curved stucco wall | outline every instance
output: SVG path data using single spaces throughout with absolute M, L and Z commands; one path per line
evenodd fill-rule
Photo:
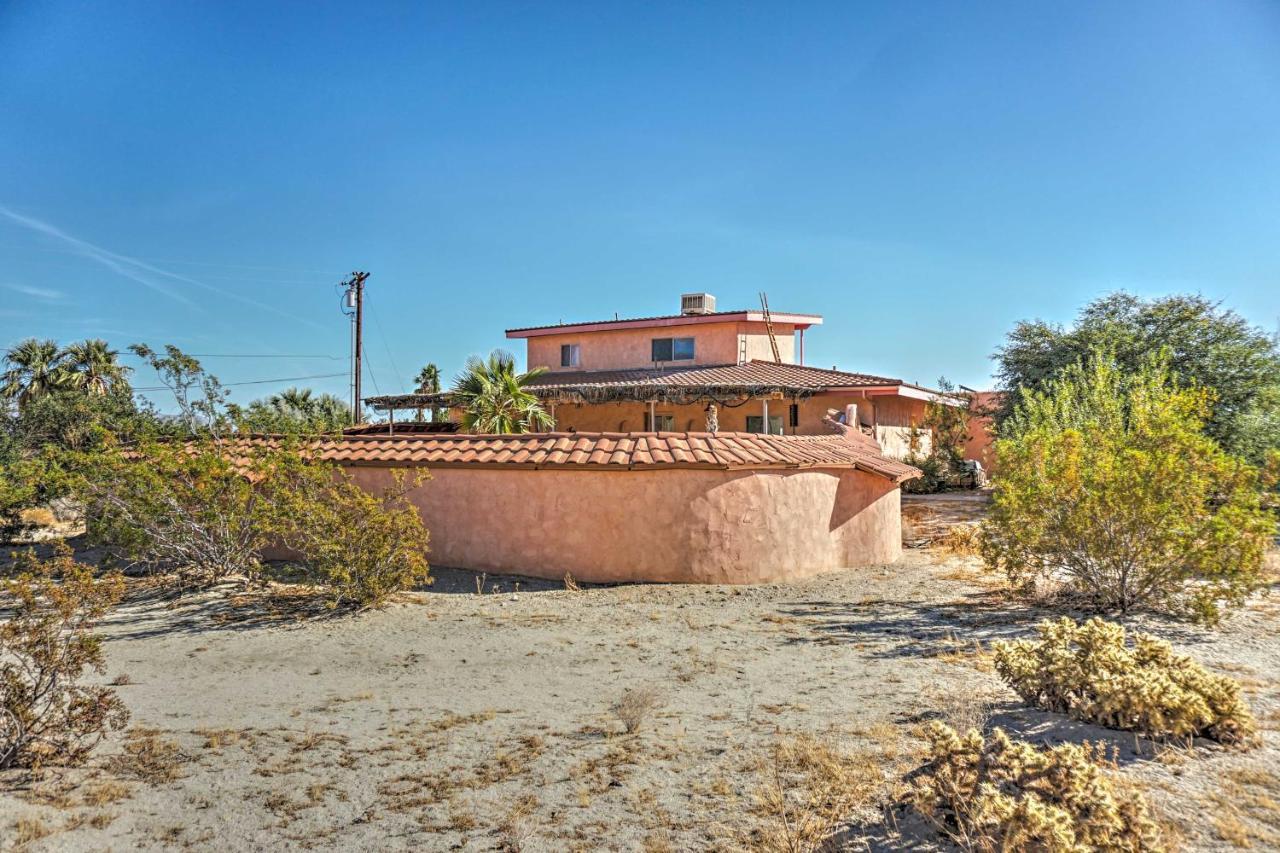
M 761 583 L 800 578 L 832 569 L 890 562 L 901 555 L 899 488 L 883 478 L 853 470 L 736 471 L 689 469 L 595 471 L 567 469 L 491 469 L 464 467 L 431 469 L 432 479 L 410 494 L 431 535 L 431 561 L 438 565 L 559 579 L 568 571 L 577 579 L 592 582 L 637 581 L 721 583 Z M 376 490 L 390 482 L 390 469 L 359 467 L 348 470 L 364 488 Z

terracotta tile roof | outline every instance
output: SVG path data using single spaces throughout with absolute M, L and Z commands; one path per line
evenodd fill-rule
M 919 475 L 917 469 L 884 456 L 874 440 L 853 431 L 849 435 L 779 436 L 731 432 L 711 433 L 550 433 L 513 435 L 420 434 L 404 436 L 370 435 L 309 439 L 304 447 L 321 459 L 354 466 L 577 468 L 588 470 L 626 470 L 660 468 L 768 469 L 825 468 L 853 468 L 873 473 L 898 483 Z M 232 453 L 254 447 L 280 446 L 280 437 L 261 436 L 232 440 L 229 444 Z
M 740 364 L 732 364 L 654 369 L 554 372 L 545 374 L 529 385 L 530 390 L 541 392 L 575 389 L 634 387 L 648 389 L 675 388 L 718 388 L 727 390 L 740 388 L 817 391 L 835 387 L 866 387 L 899 385 L 903 382 L 898 379 L 806 366 L 753 360 Z

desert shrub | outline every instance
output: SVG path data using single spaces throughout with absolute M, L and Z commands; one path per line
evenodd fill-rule
M 189 582 L 210 583 L 229 578 L 255 578 L 260 570 L 259 553 L 268 543 L 265 521 L 268 510 L 263 491 L 253 480 L 255 470 L 265 465 L 263 453 L 250 447 L 233 454 L 229 445 L 210 439 L 185 442 L 148 442 L 123 451 L 117 448 L 79 456 L 75 462 L 77 490 L 85 503 L 90 539 L 121 561 L 148 571 L 176 572 Z
M 99 637 L 91 633 L 93 626 L 121 596 L 124 587 L 118 574 L 96 580 L 88 568 L 72 559 L 69 550 L 63 549 L 53 559 L 41 561 L 32 553 L 18 554 L 18 575 L 4 582 L 5 606 L 11 611 L 0 625 L 0 768 L 71 764 L 81 761 L 111 731 L 123 728 L 129 715 L 113 689 L 78 683 L 85 671 L 106 672 Z
M 1039 641 L 998 641 L 993 644 L 996 669 L 1004 680 L 1030 705 L 1111 728 L 1136 731 L 1151 737 L 1207 737 L 1228 744 L 1246 744 L 1254 738 L 1257 725 L 1233 678 L 1210 673 L 1186 656 L 1175 653 L 1169 644 L 1147 634 L 1135 633 L 1129 644 L 1124 627 L 1095 617 L 1081 624 L 1065 618 L 1038 625 Z
M 393 472 L 390 483 L 378 492 L 367 491 L 356 484 L 347 473 L 335 466 L 313 462 L 298 454 L 279 454 L 271 459 L 262 487 L 271 504 L 266 526 L 276 542 L 301 555 L 312 580 L 329 588 L 332 605 L 353 604 L 363 607 L 378 606 L 392 593 L 431 582 L 427 555 L 429 536 L 407 494 L 427 480 L 424 472 L 410 477 L 401 471 Z
M 662 703 L 661 696 L 654 687 L 640 687 L 626 690 L 610 709 L 622 724 L 626 733 L 633 734 L 640 730 L 648 718 Z
M 966 851 L 1034 850 L 1049 853 L 1081 853 L 1088 850 L 1157 851 L 1165 849 L 1158 827 L 1150 815 L 1144 798 L 1107 772 L 1097 748 L 1066 743 L 1043 751 L 1026 742 L 1012 739 L 999 728 L 985 738 L 973 729 L 963 736 L 939 722 L 928 729 L 928 760 L 910 779 L 909 803 L 922 815 Z
M 1016 414 L 1005 422 L 995 448 L 1000 472 L 992 509 L 983 531 L 983 556 L 989 568 L 1005 573 L 1016 591 L 1028 594 L 1059 584 L 1095 609 L 1124 611 L 1141 606 L 1212 622 L 1264 584 L 1263 555 L 1276 523 L 1262 508 L 1258 471 L 1225 453 L 1200 430 L 1210 402 L 1205 392 L 1175 388 L 1162 364 L 1150 361 L 1139 373 L 1124 374 L 1104 354 L 1095 354 L 1091 361 L 1066 370 L 1042 392 L 1026 392 Z

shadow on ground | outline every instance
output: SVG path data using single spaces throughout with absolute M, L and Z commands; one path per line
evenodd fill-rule
M 808 626 L 810 634 L 788 638 L 790 644 L 811 643 L 892 644 L 886 648 L 868 650 L 874 656 L 894 658 L 931 656 L 956 649 L 958 644 L 1016 638 L 1027 635 L 1038 621 L 1046 616 L 1045 612 L 1009 602 L 992 593 L 974 592 L 950 602 L 905 601 L 839 602 L 820 600 L 802 601 L 784 605 L 780 612 L 799 620 Z

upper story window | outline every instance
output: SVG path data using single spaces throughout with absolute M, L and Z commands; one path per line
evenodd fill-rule
M 580 344 L 563 344 L 560 349 L 560 366 L 565 367 L 575 367 L 580 366 Z
M 693 360 L 695 356 L 695 339 L 691 337 L 683 338 L 658 338 L 652 339 L 652 361 L 656 362 L 682 360 Z

